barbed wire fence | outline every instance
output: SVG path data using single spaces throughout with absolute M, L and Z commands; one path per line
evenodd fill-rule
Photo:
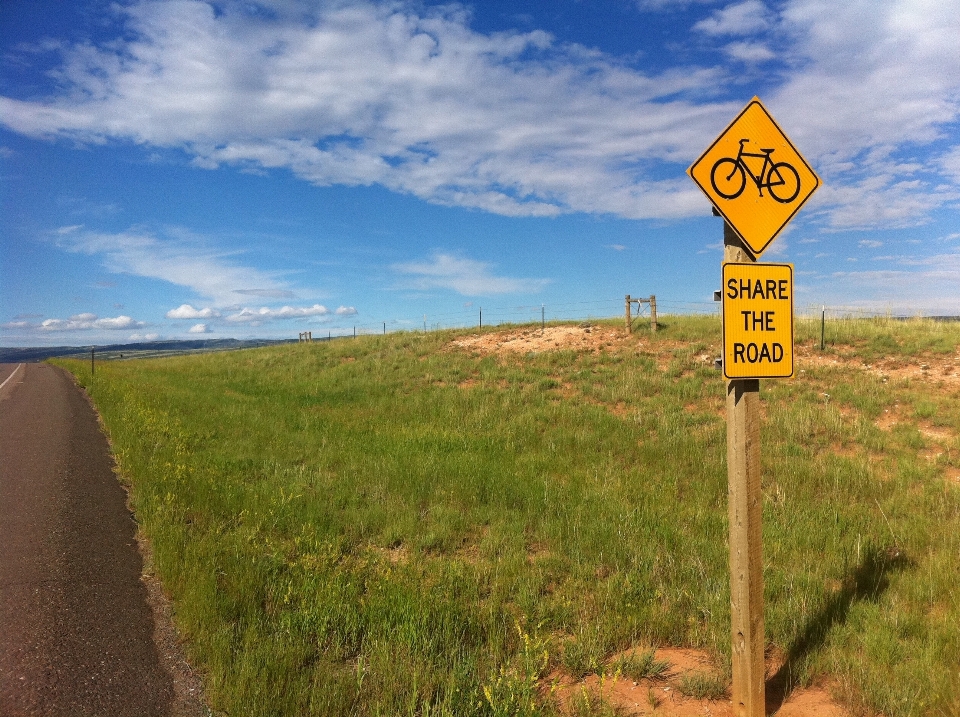
M 544 303 L 515 305 L 475 303 L 460 310 L 436 313 L 350 322 L 346 316 L 334 326 L 319 328 L 315 332 L 314 340 L 376 334 L 383 334 L 401 331 L 424 332 L 452 329 L 485 328 L 508 325 L 524 325 L 624 319 L 623 297 L 588 301 L 548 304 Z M 917 318 L 960 321 L 960 316 L 934 315 L 917 310 L 898 308 L 877 309 L 819 304 L 808 304 L 794 308 L 797 319 L 811 320 L 874 319 L 903 320 Z M 657 297 L 659 316 L 684 315 L 721 315 L 720 303 L 712 301 L 674 301 Z

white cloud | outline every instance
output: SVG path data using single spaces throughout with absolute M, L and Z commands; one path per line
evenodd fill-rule
M 876 240 L 860 240 L 858 243 L 859 246 L 865 248 L 878 248 L 883 246 L 883 242 Z
M 58 331 L 115 330 L 126 330 L 144 326 L 145 322 L 137 321 L 128 316 L 120 316 L 112 318 L 98 318 L 96 314 L 88 313 L 82 313 L 66 319 L 45 319 L 38 327 L 40 331 Z
M 960 146 L 953 147 L 940 158 L 940 164 L 943 171 L 947 174 L 953 177 L 955 182 L 960 183 Z
M 429 262 L 415 262 L 394 264 L 392 269 L 398 273 L 415 277 L 405 287 L 423 290 L 440 289 L 451 289 L 465 296 L 484 296 L 517 293 L 534 293 L 539 291 L 550 281 L 542 279 L 519 279 L 493 276 L 490 272 L 490 264 L 473 260 L 459 258 L 446 254 L 436 253 Z
M 59 246 L 69 251 L 104 257 L 105 268 L 111 272 L 131 274 L 166 281 L 187 288 L 223 307 L 236 302 L 236 286 L 258 285 L 284 291 L 281 282 L 273 274 L 250 267 L 240 266 L 233 261 L 229 252 L 210 248 L 208 240 L 180 229 L 169 229 L 159 238 L 149 231 L 134 228 L 121 233 L 76 232 L 61 236 L 56 240 Z M 212 313 L 208 316 L 172 316 L 169 318 L 208 318 L 216 315 Z M 185 309 L 182 305 L 177 312 Z
M 921 311 L 929 315 L 956 315 L 960 297 L 960 254 L 954 253 L 914 259 L 902 259 L 900 263 L 909 268 L 904 270 L 890 269 L 886 270 L 837 272 L 825 278 L 822 293 L 828 304 L 843 305 L 899 314 Z M 848 300 L 850 295 L 859 297 L 853 301 Z
M 741 36 L 760 32 L 769 28 L 771 24 L 771 13 L 760 0 L 746 0 L 743 2 L 732 4 L 720 10 L 715 11 L 711 17 L 695 24 L 693 29 L 709 35 L 730 35 Z
M 442 204 L 476 207 L 507 215 L 548 216 L 570 211 L 607 212 L 633 217 L 681 217 L 703 211 L 696 189 L 684 178 L 663 182 L 639 168 L 642 160 L 686 162 L 735 111 L 737 102 L 698 106 L 683 97 L 701 91 L 713 92 L 723 73 L 713 69 L 681 68 L 660 74 L 643 74 L 595 51 L 559 44 L 545 32 L 480 34 L 469 29 L 465 12 L 453 6 L 425 10 L 421 17 L 402 3 L 375 4 L 362 2 L 326 4 L 309 27 L 282 17 L 269 23 L 226 7 L 219 14 L 203 2 L 136 3 L 125 8 L 129 38 L 98 49 L 87 45 L 66 49 L 60 77 L 67 90 L 43 102 L 0 98 L 0 123 L 30 136 L 63 136 L 91 143 L 117 138 L 155 146 L 185 148 L 202 168 L 224 164 L 287 169 L 315 184 L 380 185 Z
M 853 172 L 874 148 L 887 147 L 889 155 L 897 146 L 912 152 L 941 138 L 947 124 L 960 118 L 960 43 L 960 4 L 955 0 L 852 0 L 840 4 L 827 0 L 790 0 L 781 12 L 783 31 L 793 38 L 795 59 L 803 63 L 774 94 L 769 104 L 783 126 L 795 127 L 790 137 L 807 152 L 822 156 L 839 171 L 845 164 Z
M 750 63 L 767 61 L 772 59 L 776 56 L 767 46 L 761 43 L 741 42 L 733 42 L 724 47 L 724 52 L 729 56 L 734 59 Z
M 203 323 L 198 323 L 191 327 L 188 331 L 188 333 L 195 334 L 199 334 L 210 333 L 212 332 L 208 325 Z
M 211 318 L 219 317 L 220 313 L 212 308 L 208 307 L 201 309 L 196 309 L 192 306 L 188 304 L 184 304 L 176 309 L 171 310 L 166 313 L 166 318 L 175 319 L 188 319 Z M 203 326 L 203 324 L 198 324 L 198 326 Z
M 30 328 L 33 325 L 26 321 L 11 321 L 1 324 L 0 328 L 8 330 L 14 330 Z
M 706 202 L 681 171 L 741 109 L 745 98 L 728 101 L 718 88 L 735 87 L 728 67 L 679 67 L 649 73 L 597 51 L 561 43 L 542 31 L 483 34 L 471 30 L 463 7 L 355 1 L 323 4 L 307 24 L 279 5 L 272 21 L 238 10 L 239 5 L 183 1 L 134 2 L 120 11 L 126 19 L 125 34 L 109 44 L 63 47 L 59 94 L 30 102 L 0 96 L 0 124 L 34 137 L 65 137 L 90 144 L 119 138 L 152 147 L 182 147 L 199 167 L 283 168 L 317 185 L 380 185 L 436 203 L 477 208 L 511 216 L 550 216 L 566 212 L 611 213 L 625 217 L 672 218 L 703 214 Z M 806 214 L 834 228 L 914 225 L 958 199 L 960 151 L 950 133 L 960 117 L 960 0 L 783 0 L 775 12 L 758 0 L 730 3 L 695 24 L 699 43 L 718 42 L 716 56 L 751 63 L 777 61 L 764 99 L 780 123 L 825 181 Z M 225 305 L 227 291 L 288 291 L 275 279 L 213 282 L 154 267 L 154 271 Z M 643 8 L 691 5 L 685 0 L 636 0 Z
M 279 309 L 274 309 L 263 307 L 259 309 L 245 308 L 234 314 L 226 316 L 227 321 L 238 323 L 248 323 L 254 325 L 258 325 L 266 321 L 281 319 L 286 319 L 316 316 L 323 316 L 329 314 L 329 309 L 319 304 L 315 304 L 310 307 L 295 307 L 285 306 Z
M 156 333 L 152 333 L 144 334 L 134 333 L 129 336 L 129 340 L 134 341 L 155 341 L 159 339 L 160 335 Z
M 336 309 L 335 314 L 339 316 L 350 316 L 358 314 L 357 310 L 353 307 L 340 306 Z

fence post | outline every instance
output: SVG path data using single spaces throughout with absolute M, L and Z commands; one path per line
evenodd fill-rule
M 821 344 L 820 348 L 821 352 L 824 351 L 825 345 L 825 305 L 822 306 L 821 329 Z
M 650 305 L 651 319 L 651 331 L 656 332 L 658 328 L 657 317 L 657 312 L 656 299 L 655 295 L 651 295 L 649 301 Z
M 631 297 L 628 293 L 625 297 L 625 326 L 626 334 L 628 335 L 632 334 L 631 306 Z
M 95 375 L 95 347 L 91 347 L 91 375 Z

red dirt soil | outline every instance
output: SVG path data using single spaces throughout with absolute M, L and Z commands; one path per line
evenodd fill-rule
M 706 652 L 691 649 L 664 648 L 656 650 L 655 659 L 668 662 L 671 668 L 660 679 L 644 679 L 637 682 L 627 678 L 601 680 L 598 676 L 592 675 L 580 681 L 560 678 L 556 683 L 555 695 L 565 708 L 584 691 L 592 695 L 598 695 L 622 715 L 660 715 L 664 717 L 733 717 L 734 713 L 729 693 L 721 700 L 697 699 L 683 695 L 678 688 L 683 676 L 693 673 L 716 673 L 716 669 Z M 786 699 L 768 682 L 767 693 L 767 714 L 783 717 L 850 717 L 850 713 L 835 702 L 827 685 L 817 685 L 793 690 Z M 780 666 L 782 661 L 772 654 L 767 663 L 768 681 Z

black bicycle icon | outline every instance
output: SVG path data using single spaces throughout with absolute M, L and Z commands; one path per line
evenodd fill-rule
M 771 155 L 774 149 L 761 149 L 760 153 L 744 152 L 744 145 L 750 139 L 740 139 L 737 158 L 723 157 L 714 164 L 710 176 L 711 184 L 715 192 L 724 199 L 731 200 L 740 196 L 745 188 L 748 175 L 756 185 L 762 198 L 764 188 L 768 189 L 771 197 L 781 203 L 790 203 L 796 199 L 800 190 L 800 179 L 797 170 L 787 162 L 773 162 Z M 759 173 L 755 175 L 745 161 L 746 157 L 764 159 Z

